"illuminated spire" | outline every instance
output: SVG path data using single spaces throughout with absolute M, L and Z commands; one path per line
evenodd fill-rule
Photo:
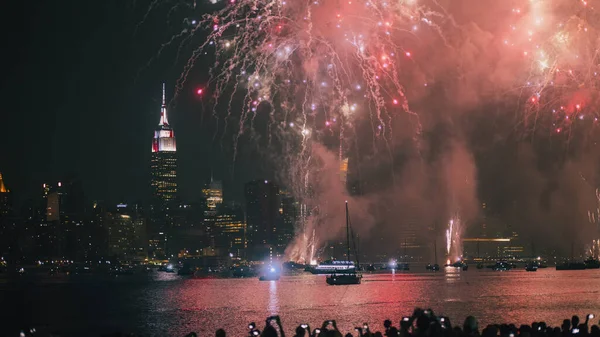
M 163 81 L 162 88 L 162 97 L 161 116 L 159 126 L 168 125 L 169 125 L 167 115 L 166 97 L 166 93 L 165 84 Z
M 2 175 L 0 172 L 0 193 L 5 193 L 10 192 L 5 186 L 3 182 Z

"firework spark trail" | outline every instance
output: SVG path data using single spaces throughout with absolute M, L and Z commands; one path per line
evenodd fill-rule
M 149 5 L 141 21 L 138 22 L 134 29 L 134 31 L 133 35 L 135 36 L 137 33 L 140 27 L 145 23 L 149 16 L 159 5 L 160 0 L 152 0 L 152 1 Z M 135 6 L 135 1 L 134 3 L 134 8 Z
M 411 111 L 399 76 L 397 63 L 401 54 L 413 63 L 410 53 L 393 43 L 393 34 L 399 34 L 400 30 L 392 27 L 395 23 L 413 26 L 410 16 L 424 18 L 427 12 L 416 7 L 412 10 L 403 4 L 395 4 L 388 8 L 385 1 L 359 1 L 353 5 L 341 3 L 336 6 L 296 2 L 285 5 L 280 1 L 238 1 L 217 13 L 204 16 L 199 25 L 211 31 L 206 40 L 193 51 L 177 83 L 177 91 L 182 90 L 190 72 L 200 57 L 211 47 L 215 50 L 215 65 L 210 71 L 212 77 L 207 85 L 213 92 L 213 114 L 227 124 L 235 112 L 238 124 L 233 146 L 234 160 L 238 152 L 238 143 L 248 127 L 252 128 L 260 107 L 266 104 L 279 116 L 286 116 L 283 124 L 275 127 L 278 131 L 300 137 L 299 156 L 288 169 L 294 185 L 295 177 L 309 176 L 310 166 L 311 143 L 329 129 L 336 128 L 340 134 L 340 148 L 344 151 L 345 127 L 351 128 L 360 108 L 365 107 L 374 123 L 374 134 L 379 134 L 387 143 L 392 134 L 392 119 L 396 109 L 417 116 Z M 235 106 L 237 92 L 243 92 L 241 108 Z M 296 189 L 298 199 L 304 200 L 306 191 Z M 224 109 L 220 97 L 228 94 Z M 320 125 L 320 115 L 324 115 L 325 126 Z M 295 98 L 302 97 L 302 102 Z M 226 115 L 219 115 L 224 110 Z
M 282 166 L 297 200 L 308 200 L 305 178 L 318 179 L 311 161 L 311 146 L 320 143 L 324 134 L 338 133 L 341 152 L 348 151 L 351 135 L 356 135 L 355 122 L 369 118 L 375 143 L 383 139 L 389 151 L 395 118 L 403 113 L 409 116 L 417 146 L 422 127 L 419 116 L 410 108 L 407 91 L 417 86 L 406 73 L 416 68 L 428 79 L 435 79 L 439 71 L 430 70 L 448 52 L 459 72 L 467 72 L 471 64 L 462 65 L 460 34 L 468 35 L 467 29 L 455 20 L 452 6 L 445 7 L 436 0 L 431 0 L 432 7 L 413 0 L 386 1 L 381 0 L 331 1 L 235 0 L 223 5 L 223 9 L 203 16 L 192 28 L 188 27 L 161 47 L 159 51 L 180 40 L 176 59 L 197 34 L 207 37 L 191 53 L 177 82 L 174 100 L 184 88 L 190 74 L 204 55 L 210 54 L 214 64 L 209 71 L 210 78 L 204 87 L 211 98 L 212 112 L 216 120 L 224 120 L 225 130 L 235 120 L 233 143 L 234 161 L 238 154 L 238 144 L 263 110 L 271 110 L 268 139 L 274 136 L 289 143 Z M 500 48 L 499 58 L 511 64 L 507 69 L 509 80 L 502 82 L 499 89 L 516 88 L 517 96 L 523 96 L 524 125 L 551 116 L 554 124 L 553 129 L 557 134 L 579 120 L 598 120 L 594 107 L 600 100 L 598 92 L 598 44 L 600 34 L 593 21 L 598 17 L 590 1 L 530 0 L 513 9 L 511 18 L 498 18 L 499 23 L 512 22 L 511 26 L 493 31 Z M 403 40 L 418 40 L 424 45 L 441 44 L 440 55 L 421 57 L 423 49 Z M 153 0 L 135 32 L 159 4 Z M 452 229 L 449 236 L 448 253 L 454 236 Z M 474 73 L 478 75 L 493 78 L 493 74 Z M 317 226 L 319 221 L 311 219 L 311 226 Z M 495 55 L 483 55 L 493 59 Z
M 594 25 L 594 21 L 587 18 L 597 18 L 594 6 L 586 1 L 551 1 L 531 0 L 528 8 L 513 8 L 512 12 L 515 16 L 515 22 L 511 27 L 513 34 L 504 39 L 504 44 L 516 53 L 520 52 L 525 63 L 530 63 L 528 75 L 523 87 L 528 98 L 525 108 L 526 118 L 534 119 L 534 127 L 541 116 L 552 115 L 554 132 L 559 133 L 572 126 L 576 122 L 586 120 L 598 121 L 598 111 L 594 108 L 600 99 L 598 91 L 599 83 L 599 60 L 598 56 L 600 32 Z
M 454 233 L 453 229 L 454 225 L 454 220 L 450 220 L 449 223 L 448 228 L 446 231 L 446 236 L 447 254 L 449 257 L 450 253 L 452 246 L 453 233 Z
M 189 76 L 201 57 L 209 53 L 214 56 L 214 64 L 209 71 L 210 78 L 204 87 L 210 92 L 213 116 L 228 128 L 230 120 L 235 120 L 237 132 L 233 140 L 233 160 L 238 156 L 238 144 L 248 128 L 252 128 L 261 107 L 268 106 L 273 112 L 268 128 L 280 134 L 279 139 L 299 137 L 299 149 L 289 146 L 288 162 L 281 169 L 287 172 L 292 185 L 304 186 L 303 178 L 317 175 L 309 173 L 315 169 L 310 161 L 313 142 L 319 142 L 322 135 L 330 132 L 339 133 L 340 160 L 347 156 L 347 137 L 357 132 L 345 132 L 344 129 L 352 129 L 356 120 L 365 116 L 370 117 L 375 143 L 379 137 L 384 140 L 391 157 L 392 121 L 399 112 L 410 113 L 417 125 L 414 135 L 419 135 L 421 128 L 417 115 L 410 108 L 400 74 L 404 63 L 416 64 L 414 57 L 407 48 L 394 42 L 402 35 L 414 36 L 413 28 L 423 22 L 441 34 L 441 29 L 433 20 L 443 18 L 443 14 L 418 5 L 411 1 L 388 2 L 383 0 L 344 2 L 325 1 L 321 3 L 309 1 L 243 0 L 230 2 L 224 9 L 204 16 L 198 21 L 186 20 L 187 27 L 163 44 L 149 64 L 176 41 L 181 41 L 177 51 L 176 63 L 184 49 L 199 32 L 207 35 L 203 42 L 194 47 L 177 81 L 174 100 L 184 88 Z M 308 188 L 293 188 L 297 200 L 307 200 Z M 140 27 L 159 4 L 154 0 L 135 30 Z M 319 220 L 311 215 L 310 222 L 314 237 Z M 314 251 L 318 239 L 314 238 L 312 243 Z M 273 135 L 268 133 L 269 143 Z

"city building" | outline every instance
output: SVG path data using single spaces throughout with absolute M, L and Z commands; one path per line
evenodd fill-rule
M 169 234 L 167 240 L 169 248 L 170 254 L 185 252 L 185 254 L 195 254 L 200 253 L 202 249 L 210 246 L 208 237 L 204 223 L 204 205 L 200 203 L 192 203 L 190 204 L 181 204 L 172 210 L 173 225 L 169 229 Z M 153 253 L 153 257 L 157 256 Z
M 281 203 L 279 211 L 280 215 L 279 225 L 276 232 L 276 243 L 278 255 L 282 255 L 285 251 L 286 248 L 293 239 L 295 231 L 296 224 L 300 217 L 301 206 L 287 190 L 281 190 L 280 195 Z
M 206 215 L 215 216 L 217 213 L 217 209 L 223 202 L 223 196 L 222 181 L 215 181 L 211 175 L 211 180 L 209 184 L 203 189 L 203 194 L 206 200 Z
M 130 215 L 118 213 L 108 213 L 105 219 L 106 223 L 106 227 L 108 230 L 108 255 L 112 258 L 119 260 L 128 260 L 131 256 L 131 246 L 134 233 L 132 220 Z
M 176 200 L 178 188 L 177 181 L 177 156 L 176 141 L 173 128 L 169 123 L 167 112 L 166 95 L 165 85 L 163 82 L 162 91 L 162 102 L 160 118 L 158 127 L 155 131 L 152 143 L 151 163 L 150 167 L 151 175 L 151 202 L 149 216 L 148 235 L 150 250 L 150 254 L 152 258 L 163 259 L 170 253 L 167 244 L 170 230 L 173 226 L 173 213 L 176 207 Z
M 152 143 L 151 170 L 151 181 L 152 193 L 155 200 L 162 207 L 175 200 L 177 193 L 177 168 L 176 141 L 173 129 L 168 122 L 166 100 L 165 85 L 163 82 L 161 115 L 158 127 L 155 131 Z
M 248 248 L 248 258 L 252 260 L 261 260 L 268 257 L 272 257 L 273 249 L 276 245 L 276 236 L 280 205 L 281 205 L 278 185 L 272 182 L 265 180 L 256 180 L 245 184 L 246 214 Z
M 3 180 L 2 174 L 0 172 L 0 217 L 4 217 L 7 216 L 12 213 L 12 204 L 11 193 L 6 187 Z
M 140 206 L 136 204 L 130 205 L 121 203 L 117 205 L 115 210 L 106 214 L 104 218 L 106 228 L 108 232 L 108 256 L 116 259 L 120 261 L 139 262 L 146 260 L 148 257 L 148 241 L 146 235 L 146 221 Z
M 245 222 L 242 209 L 231 207 L 223 210 L 216 215 L 214 225 L 217 234 L 216 243 L 216 247 L 224 250 L 230 254 L 237 257 L 242 257 L 247 247 L 246 234 L 246 222 Z
M 72 260 L 76 259 L 81 251 L 81 246 L 85 244 L 87 250 L 89 246 L 91 223 L 85 216 L 85 200 L 81 181 L 73 176 L 66 179 L 55 184 L 42 184 L 42 202 L 45 208 L 44 221 L 39 221 L 35 226 L 37 233 L 34 234 L 38 242 L 35 245 L 40 249 L 44 257 L 65 258 Z M 86 252 L 83 256 L 88 256 Z

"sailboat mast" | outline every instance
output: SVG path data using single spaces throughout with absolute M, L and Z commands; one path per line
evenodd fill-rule
M 346 223 L 347 241 L 347 254 L 348 264 L 350 264 L 350 244 L 349 237 L 350 239 L 349 228 L 349 218 L 348 207 L 348 203 L 347 200 L 345 205 L 346 219 Z
M 359 269 L 360 267 L 359 256 L 360 258 L 360 238 L 358 232 L 356 236 L 357 240 L 356 255 L 356 269 Z
M 438 240 L 434 239 L 434 254 L 435 264 L 437 264 L 437 241 Z

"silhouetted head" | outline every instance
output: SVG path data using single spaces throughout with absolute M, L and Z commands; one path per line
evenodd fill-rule
M 296 331 L 296 336 L 298 337 L 302 337 L 304 336 L 306 331 L 302 326 L 298 326 L 295 331 Z
M 494 326 L 490 326 L 488 325 L 482 332 L 482 337 L 496 337 L 497 335 L 497 328 Z
M 577 315 L 573 315 L 571 320 L 571 324 L 573 328 L 578 327 L 580 321 L 578 316 Z
M 221 329 L 218 329 L 216 332 L 216 337 L 226 337 L 226 333 L 225 330 Z
M 570 330 L 571 322 L 569 319 L 564 319 L 562 324 L 561 327 L 563 331 L 567 331 Z
M 266 325 L 268 326 L 265 326 L 263 333 L 262 331 L 261 337 L 277 337 L 277 333 L 276 329 L 272 326 L 270 325 Z
M 389 337 L 397 337 L 398 335 L 398 331 L 396 327 L 390 327 L 386 333 L 385 335 Z
M 374 333 L 374 337 L 383 337 L 382 333 L 379 331 L 378 331 Z
M 416 323 L 417 327 L 420 331 L 425 332 L 427 329 L 429 325 L 429 319 L 427 316 L 423 315 L 422 315 L 417 318 L 417 322 Z
M 465 320 L 463 326 L 463 330 L 465 334 L 469 334 L 478 332 L 478 323 L 475 317 L 471 316 L 468 316 Z
M 593 325 L 591 328 L 590 334 L 595 337 L 596 336 L 600 336 L 600 329 L 597 325 Z

